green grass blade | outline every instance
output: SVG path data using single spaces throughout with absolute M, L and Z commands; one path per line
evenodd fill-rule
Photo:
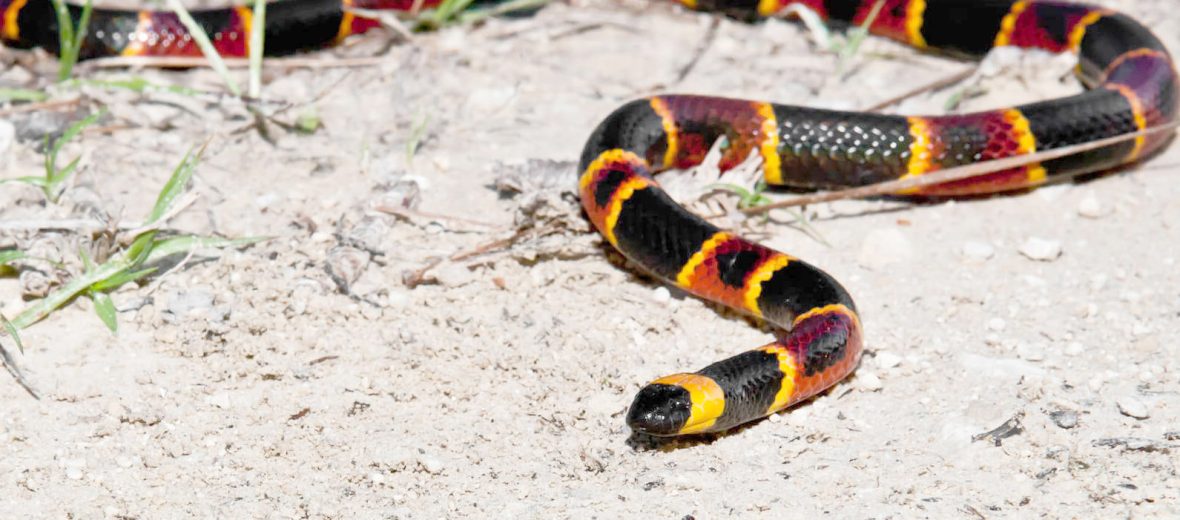
M 130 265 L 135 266 L 140 265 L 147 260 L 155 244 L 156 231 L 151 231 L 138 235 L 125 252 L 125 256 L 128 260 Z
M 93 9 L 93 5 L 91 0 L 86 0 L 83 7 L 70 50 L 70 56 L 73 61 L 70 65 L 70 69 L 65 71 L 64 77 L 59 70 L 59 81 L 67 79 L 72 71 L 72 67 L 80 55 L 81 47 L 88 31 L 88 27 Z
M 840 68 L 843 69 L 844 64 L 856 54 L 863 42 L 869 34 L 869 30 L 872 26 L 885 4 L 885 0 L 877 0 L 873 5 L 870 11 L 864 21 L 861 25 L 849 31 L 849 36 L 848 40 L 840 51 Z
M 193 97 L 201 96 L 210 94 L 200 90 L 177 85 L 168 85 L 151 82 L 141 77 L 135 77 L 128 79 L 111 80 L 91 79 L 72 79 L 62 84 L 68 88 L 77 88 L 81 86 L 90 86 L 108 89 L 123 89 L 139 93 L 152 92 L 166 92 Z
M 44 188 L 48 185 L 45 179 L 41 177 L 17 177 L 19 178 L 0 179 L 0 184 L 11 183 L 22 183 Z
M 300 114 L 296 117 L 294 128 L 301 133 L 306 134 L 311 134 L 322 127 L 322 121 L 317 112 L 313 108 L 308 111 Z
M 72 73 L 72 69 L 77 62 L 82 44 L 85 38 L 93 6 L 90 0 L 86 1 L 79 19 L 79 23 L 75 26 L 69 12 L 69 8 L 64 0 L 52 0 L 59 29 L 59 67 L 58 78 L 59 82 L 67 80 Z
M 261 94 L 261 75 L 266 17 L 266 0 L 254 0 L 253 19 L 249 43 L 249 77 L 248 96 L 253 99 L 258 99 Z
M 30 383 L 25 377 L 9 351 L 0 342 L 0 362 L 21 387 L 36 399 L 40 398 Z M 4 325 L 22 353 L 25 351 L 16 328 L 6 317 L 0 314 L 0 320 Z
M 47 93 L 41 91 L 25 89 L 4 88 L 0 88 L 0 101 L 19 101 L 38 102 L 46 100 L 50 97 Z
M 59 307 L 85 291 L 92 285 L 100 281 L 112 277 L 127 268 L 121 260 L 112 260 L 92 271 L 72 280 L 43 298 L 34 302 L 26 308 L 12 320 L 12 324 L 19 329 L 24 329 L 44 318 Z
M 718 190 L 727 191 L 736 194 L 743 199 L 748 198 L 752 195 L 751 191 L 744 187 L 736 184 L 728 183 L 715 183 L 707 186 L 704 188 L 711 190 Z
M 189 235 L 169 238 L 156 242 L 147 260 L 151 261 L 161 259 L 174 254 L 185 253 L 201 249 L 212 249 L 235 248 L 253 244 L 271 239 L 268 237 L 251 237 L 232 239 L 216 237 L 205 237 Z
M 510 0 L 506 2 L 498 3 L 489 8 L 467 11 L 460 14 L 457 19 L 460 24 L 468 24 L 478 22 L 493 17 L 516 12 L 538 9 L 547 5 L 554 0 Z
M 24 347 L 23 342 L 20 337 L 18 329 L 2 314 L 0 314 L 0 322 L 2 322 L 5 329 L 10 337 L 12 337 L 18 348 L 23 355 L 24 352 Z
M 124 284 L 137 281 L 157 271 L 156 266 L 136 271 L 123 271 L 105 280 L 99 282 L 92 285 L 91 289 L 95 291 L 104 291 L 116 289 Z
M 74 159 L 64 168 L 58 170 L 57 163 L 58 155 L 63 146 L 74 139 L 87 127 L 95 123 L 106 114 L 106 110 L 102 109 L 93 113 L 69 126 L 58 139 L 54 140 L 47 153 L 44 160 L 45 176 L 45 182 L 41 186 L 50 200 L 56 202 L 59 194 L 60 185 L 67 181 L 77 167 L 80 157 Z
M 58 185 L 68 179 L 70 175 L 74 172 L 81 158 L 80 156 L 74 158 L 71 162 L 67 164 L 65 168 L 52 172 L 53 177 L 47 180 L 47 185 L 52 191 L 56 191 Z
M 438 28 L 456 22 L 456 16 L 472 4 L 474 0 L 443 0 L 433 11 L 422 19 L 422 23 L 428 28 Z
M 68 72 L 63 78 L 62 71 L 67 68 L 66 62 L 68 61 L 67 53 L 73 48 L 74 32 L 74 24 L 69 12 L 68 6 L 64 0 L 52 0 L 55 14 L 57 20 L 58 28 L 60 62 L 59 69 L 59 81 L 66 79 L 68 76 Z M 67 67 L 72 68 L 72 63 Z
M 412 162 L 416 152 L 421 142 L 427 131 L 430 120 L 430 117 L 428 113 L 420 111 L 413 122 L 410 135 L 406 142 L 406 159 L 407 167 L 412 166 Z
M 27 258 L 27 254 L 22 251 L 14 249 L 9 250 L 0 250 L 0 266 L 8 264 L 17 260 Z
M 107 293 L 99 291 L 91 291 L 90 296 L 94 304 L 95 310 L 100 319 L 108 328 L 113 333 L 117 333 L 118 329 L 117 318 L 117 311 L 110 296 Z
M 822 49 L 835 50 L 836 46 L 832 37 L 831 32 L 824 20 L 815 10 L 803 4 L 793 4 L 775 14 L 776 17 L 788 17 L 793 15 L 799 19 L 807 29 L 818 47 Z
M 95 266 L 89 254 L 84 250 L 80 250 L 79 255 L 83 262 L 84 269 L 88 272 L 93 271 Z
M 186 189 L 205 149 L 203 144 L 195 153 L 191 150 L 187 152 L 182 160 L 175 169 L 159 194 L 155 205 L 144 224 L 149 226 L 154 224 L 168 212 L 174 202 Z
M 87 127 L 97 122 L 97 120 L 107 113 L 105 108 L 93 113 L 69 126 L 53 144 L 51 155 L 55 157 L 63 145 L 72 140 Z
M 167 3 L 169 7 L 178 17 L 199 47 L 212 68 L 219 74 L 229 91 L 236 96 L 241 96 L 241 91 L 237 83 L 230 74 L 228 68 L 220 55 L 213 46 L 208 36 L 203 29 L 192 17 L 185 7 L 177 0 L 168 0 Z

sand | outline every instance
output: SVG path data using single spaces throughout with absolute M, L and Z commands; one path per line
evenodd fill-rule
M 706 38 L 714 18 L 658 3 L 594 1 L 552 5 L 532 16 L 419 35 L 404 44 L 378 34 L 298 58 L 346 62 L 352 66 L 309 69 L 275 60 L 265 73 L 267 109 L 281 123 L 318 117 L 323 127 L 307 135 L 268 124 L 269 143 L 241 104 L 227 98 L 86 88 L 73 109 L 9 115 L 15 141 L 0 142 L 0 178 L 41 173 L 40 137 L 100 105 L 111 110 L 102 127 L 66 147 L 62 157 L 83 156 L 79 172 L 57 205 L 25 186 L 0 185 L 0 246 L 17 246 L 67 263 L 60 269 L 0 278 L 0 311 L 12 318 L 27 304 L 21 294 L 80 272 L 77 249 L 92 246 L 90 234 L 36 224 L 63 220 L 141 223 L 173 167 L 189 148 L 209 140 L 192 189 L 197 199 L 167 224 L 174 232 L 273 239 L 241 250 L 202 252 L 156 280 L 113 293 L 121 330 L 111 335 L 82 298 L 25 331 L 22 365 L 43 397 L 35 401 L 6 376 L 0 379 L 0 494 L 7 516 L 34 518 L 808 518 L 1174 518 L 1180 514 L 1180 342 L 1180 230 L 1180 146 L 1126 172 L 1015 196 L 924 205 L 852 200 L 807 207 L 804 227 L 789 213 L 718 221 L 823 267 L 850 289 L 863 315 L 868 351 L 855 376 L 805 405 L 723 436 L 657 446 L 631 436 L 621 417 L 639 385 L 663 374 L 694 369 L 764 342 L 769 334 L 742 319 L 662 286 L 626 267 L 588 227 L 571 195 L 581 144 L 598 121 L 628 99 L 656 92 L 692 92 L 859 110 L 972 66 L 872 38 L 847 64 L 815 47 L 800 25 L 776 21 L 752 26 L 725 20 Z M 996 52 L 972 79 L 887 108 L 890 113 L 941 113 L 949 97 L 970 90 L 959 110 L 986 109 L 1081 91 L 1066 57 Z M 1167 0 L 1106 2 L 1148 22 L 1172 49 L 1180 49 L 1180 16 Z M 137 77 L 214 92 L 224 89 L 212 71 L 88 69 L 87 78 Z M 30 87 L 53 76 L 54 63 L 33 53 L 5 50 L 0 85 Z M 731 197 L 698 198 L 715 178 L 704 168 L 671 181 L 679 197 L 706 212 L 732 207 Z M 1004 425 L 1004 433 L 972 440 Z

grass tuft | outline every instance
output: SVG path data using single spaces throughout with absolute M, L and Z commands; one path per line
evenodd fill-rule
M 0 341 L 0 362 L 4 367 L 23 389 L 36 399 L 40 398 L 36 391 L 20 369 L 15 359 Z M 23 355 L 24 349 L 23 344 L 16 328 L 7 318 L 0 314 L 0 323 L 3 323 L 4 329 L 13 340 Z
M 739 197 L 738 208 L 743 209 L 752 208 L 773 202 L 763 194 L 768 186 L 765 180 L 759 178 L 756 182 L 752 190 L 740 185 L 729 183 L 719 183 L 710 185 L 706 187 L 708 189 L 726 191 L 734 194 Z
M 737 209 L 744 211 L 765 206 L 773 205 L 773 201 L 764 194 L 770 185 L 763 179 L 758 179 L 752 189 L 747 189 L 746 187 L 730 183 L 719 183 L 710 185 L 706 188 L 735 193 L 739 198 Z M 830 243 L 812 225 L 804 213 L 800 211 L 788 211 L 794 218 L 796 224 L 806 233 L 814 239 L 824 245 L 830 247 Z
M 6 179 L 0 179 L 0 184 L 17 182 L 37 186 L 41 188 L 46 198 L 53 203 L 57 203 L 64 188 L 65 183 L 77 169 L 81 156 L 76 157 L 64 167 L 58 168 L 58 155 L 64 145 L 74 139 L 87 127 L 94 124 L 107 112 L 103 109 L 93 113 L 85 118 L 74 123 L 59 137 L 51 142 L 49 136 L 45 136 L 46 152 L 44 163 L 45 174 L 43 177 L 29 176 Z
M 410 130 L 410 135 L 405 144 L 406 162 L 407 168 L 412 168 L 413 159 L 420 146 L 423 139 L 426 135 L 429 128 L 430 119 L 430 115 L 423 111 L 419 111 L 415 117 Z
M 266 15 L 266 0 L 255 0 L 253 10 L 253 20 L 249 43 L 249 77 L 248 96 L 252 99 L 258 99 L 261 95 L 261 74 L 264 46 Z
M 94 303 L 95 312 L 103 323 L 113 332 L 118 331 L 117 310 L 109 294 L 126 284 L 137 282 L 155 273 L 158 268 L 147 264 L 181 253 L 191 253 L 197 250 L 245 246 L 265 239 L 261 237 L 230 239 L 217 237 L 185 236 L 160 237 L 159 228 L 169 216 L 183 207 L 180 203 L 205 147 L 201 148 L 186 154 L 162 188 L 152 209 L 143 225 L 131 231 L 126 240 L 131 242 L 129 246 L 112 254 L 104 263 L 96 264 L 85 251 L 80 253 L 84 268 L 81 274 L 45 297 L 33 302 L 11 321 L 15 329 L 24 329 L 48 316 L 56 309 L 79 296 L 88 296 Z M 24 256 L 19 252 L 4 252 L 15 260 Z
M 58 82 L 64 81 L 71 76 L 73 68 L 78 60 L 82 44 L 86 35 L 93 7 L 91 0 L 86 0 L 76 27 L 69 12 L 69 7 L 64 0 L 52 0 L 59 29 L 59 63 Z
M 883 8 L 885 4 L 885 0 L 877 0 L 873 5 L 870 11 L 862 24 L 848 31 L 848 39 L 844 44 L 835 49 L 839 54 L 840 71 L 842 71 L 846 65 L 856 54 L 859 50 L 860 46 L 870 33 L 870 29 Z

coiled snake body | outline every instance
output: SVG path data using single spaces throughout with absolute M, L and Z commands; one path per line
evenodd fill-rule
M 1090 89 L 1078 95 L 998 110 L 951 116 L 898 116 L 832 111 L 715 97 L 668 95 L 633 101 L 612 112 L 590 135 L 579 164 L 579 191 L 586 214 L 609 243 L 652 274 L 691 293 L 763 319 L 777 330 L 775 341 L 696 371 L 659 378 L 640 389 L 626 417 L 634 431 L 663 436 L 719 431 L 771 414 L 815 395 L 850 374 L 862 353 L 862 327 L 852 298 L 834 279 L 810 264 L 719 229 L 684 209 L 664 193 L 652 176 L 662 170 L 697 166 L 715 141 L 726 140 L 719 167 L 728 170 L 757 153 L 767 184 L 811 188 L 847 187 L 927 174 L 945 168 L 1075 145 L 1172 123 L 1177 117 L 1178 79 L 1169 53 L 1151 32 L 1129 17 L 1104 8 L 1057 1 L 1001 0 L 883 0 L 869 27 L 873 33 L 919 47 L 979 57 L 994 47 L 1011 46 L 1077 54 L 1079 77 Z M 376 26 L 377 22 L 346 12 L 346 7 L 407 10 L 414 6 L 410 0 L 289 0 L 269 5 L 265 37 L 267 54 L 280 54 L 327 45 Z M 1057 177 L 1107 169 L 1138 160 L 1163 147 L 1171 134 L 1158 133 L 1060 158 L 969 179 L 929 186 L 902 195 L 953 196 L 995 193 L 1036 187 Z M 95 10 L 81 49 L 81 58 L 115 55 L 199 55 L 199 51 L 174 15 L 160 12 Z M 773 15 L 794 4 L 802 4 L 828 20 L 861 25 L 873 14 L 876 0 L 681 0 L 690 8 L 718 11 L 745 18 Z M 57 28 L 50 0 L 0 0 L 0 39 L 10 45 L 58 50 Z M 246 56 L 252 17 L 250 9 L 242 7 L 193 13 L 220 53 L 229 56 Z M 438 0 L 427 0 L 418 7 L 432 7 Z

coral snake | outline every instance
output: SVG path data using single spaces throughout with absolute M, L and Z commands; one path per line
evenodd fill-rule
M 688 292 L 764 320 L 776 330 L 775 341 L 698 370 L 659 378 L 640 389 L 625 418 L 633 431 L 662 436 L 721 431 L 776 412 L 811 397 L 847 376 L 857 365 L 863 349 L 862 325 L 851 297 L 839 283 L 818 268 L 715 227 L 674 202 L 652 178 L 662 170 L 698 166 L 714 143 L 724 138 L 719 169 L 731 169 L 757 153 L 767 184 L 809 188 L 847 187 L 927 174 L 944 168 L 1075 145 L 1171 123 L 1177 116 L 1178 79 L 1168 51 L 1148 29 L 1128 16 L 1100 7 L 1057 1 L 1001 0 L 882 0 L 870 32 L 918 47 L 977 57 L 996 47 L 1011 46 L 1078 55 L 1078 76 L 1089 89 L 1077 95 L 993 111 L 929 117 L 842 112 L 715 97 L 664 95 L 632 101 L 614 111 L 593 131 L 579 163 L 579 191 L 586 214 L 610 244 L 648 272 Z M 378 24 L 344 8 L 414 9 L 413 0 L 288 0 L 269 5 L 265 36 L 268 55 L 325 46 Z M 901 195 L 944 196 L 979 195 L 1032 188 L 1056 178 L 1107 169 L 1138 160 L 1162 148 L 1171 133 L 1160 133 L 984 176 L 925 187 Z M 183 26 L 170 12 L 95 10 L 82 49 L 82 58 L 112 55 L 200 55 Z M 681 0 L 687 7 L 749 18 L 774 15 L 792 4 L 802 4 L 829 21 L 860 25 L 868 19 L 877 0 Z M 0 0 L 0 39 L 17 47 L 41 46 L 55 53 L 59 40 L 51 0 Z M 244 57 L 252 18 L 250 9 L 241 7 L 193 13 L 221 54 Z M 438 0 L 426 0 L 417 7 L 435 6 Z

